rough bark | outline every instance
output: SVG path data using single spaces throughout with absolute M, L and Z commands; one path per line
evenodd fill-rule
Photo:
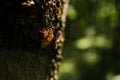
M 15 0 L 3 0 L 5 1 L 1 1 L 0 12 L 0 17 L 1 21 L 0 28 L 0 80 L 58 80 L 58 74 L 60 61 L 62 57 L 61 50 L 62 52 L 62 48 L 64 41 L 64 35 L 65 21 L 67 8 L 68 4 L 68 0 L 23 0 L 19 1 Z

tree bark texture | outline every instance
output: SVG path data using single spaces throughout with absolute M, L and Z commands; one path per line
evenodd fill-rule
M 62 48 L 64 41 L 64 33 L 66 13 L 68 5 L 68 0 L 3 0 L 2 2 L 1 0 L 0 11 L 0 18 L 1 22 L 0 27 L 0 80 L 58 80 L 58 73 L 59 69 L 60 61 L 62 58 L 62 53 L 61 55 Z

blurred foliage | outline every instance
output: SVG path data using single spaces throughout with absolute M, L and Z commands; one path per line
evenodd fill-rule
M 63 50 L 63 53 L 64 59 L 61 65 L 60 70 L 60 80 L 120 80 L 120 36 L 119 38 L 120 32 L 120 8 L 119 3 L 120 5 L 120 0 L 71 0 L 70 3 L 67 16 L 67 22 L 66 27 L 65 38 L 66 38 Z

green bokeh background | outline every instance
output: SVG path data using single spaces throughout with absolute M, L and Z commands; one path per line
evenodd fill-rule
M 65 43 L 63 49 L 63 54 L 64 58 L 61 64 L 60 69 L 60 75 L 59 73 L 60 80 L 120 80 L 120 5 L 120 0 L 71 0 L 70 3 L 68 10 L 66 27 L 65 30 Z

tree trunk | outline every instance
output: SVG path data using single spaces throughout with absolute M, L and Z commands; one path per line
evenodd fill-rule
M 1 21 L 0 28 L 0 80 L 58 80 L 58 72 L 60 61 L 62 57 L 61 53 L 64 40 L 64 32 L 66 13 L 68 4 L 68 0 L 20 0 L 22 1 L 16 0 L 3 0 L 2 2 L 1 0 L 0 13 L 0 17 Z

